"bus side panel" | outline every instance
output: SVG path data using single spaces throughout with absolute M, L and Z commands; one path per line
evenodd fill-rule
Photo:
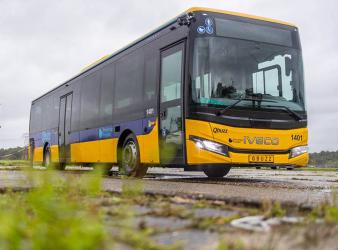
M 118 138 L 114 138 L 112 139 L 101 140 L 99 141 L 100 155 L 100 161 L 103 163 L 117 163 L 117 150 Z
M 71 147 L 71 162 L 78 163 L 86 162 L 91 163 L 100 162 L 100 156 L 99 152 L 100 142 L 98 141 L 89 141 L 91 142 L 86 142 L 71 144 L 70 149 Z
M 36 162 L 43 162 L 43 147 L 36 147 L 34 150 L 34 156 L 33 161 Z
M 145 135 L 141 135 L 137 136 L 138 144 L 139 142 L 140 154 L 140 159 L 141 163 L 150 163 L 159 164 L 160 162 L 159 155 L 159 151 L 158 130 L 158 120 L 155 120 L 155 125 L 150 133 Z
M 50 148 L 51 158 L 52 162 L 59 162 L 59 146 L 57 145 L 54 145 L 50 146 Z

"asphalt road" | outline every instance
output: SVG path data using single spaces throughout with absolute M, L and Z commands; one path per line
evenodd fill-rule
M 138 182 L 145 193 L 154 194 L 159 194 L 175 196 L 184 196 L 207 199 L 222 200 L 233 204 L 256 205 L 268 200 L 275 201 L 285 204 L 293 205 L 305 208 L 310 208 L 322 202 L 331 201 L 335 192 L 334 190 L 338 188 L 338 172 L 308 171 L 301 171 L 242 169 L 232 169 L 226 178 L 218 179 L 208 179 L 202 173 L 196 172 L 185 172 L 180 169 L 171 169 L 153 168 L 142 182 Z M 19 171 L 21 168 L 14 168 L 10 169 L 0 166 L 0 188 L 24 188 L 28 186 L 25 183 L 26 175 L 25 171 Z M 111 177 L 105 176 L 103 180 L 103 189 L 107 191 L 116 192 L 122 192 L 122 187 L 126 181 L 115 175 Z M 78 169 L 66 170 L 63 174 L 86 174 L 89 170 Z M 132 185 L 134 180 L 128 180 L 128 185 Z

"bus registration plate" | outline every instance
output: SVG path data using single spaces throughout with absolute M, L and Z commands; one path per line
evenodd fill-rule
M 248 158 L 249 162 L 252 163 L 273 163 L 274 161 L 274 156 L 272 155 L 249 155 Z

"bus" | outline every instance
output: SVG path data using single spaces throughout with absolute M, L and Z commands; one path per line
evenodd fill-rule
M 63 170 L 67 164 L 104 166 L 107 170 L 113 166 L 119 166 L 119 174 L 142 178 L 150 166 L 183 168 L 187 171 L 202 171 L 209 177 L 224 177 L 232 167 L 302 167 L 308 164 L 308 137 L 302 56 L 298 28 L 294 25 L 283 21 L 227 11 L 195 7 L 189 9 L 153 31 L 116 52 L 90 65 L 77 75 L 31 102 L 29 137 L 29 152 L 32 164 L 42 164 L 46 167 L 54 166 Z

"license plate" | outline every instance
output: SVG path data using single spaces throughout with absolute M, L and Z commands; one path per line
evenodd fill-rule
M 274 156 L 272 155 L 249 155 L 248 158 L 249 162 L 254 163 L 273 163 L 274 161 Z

